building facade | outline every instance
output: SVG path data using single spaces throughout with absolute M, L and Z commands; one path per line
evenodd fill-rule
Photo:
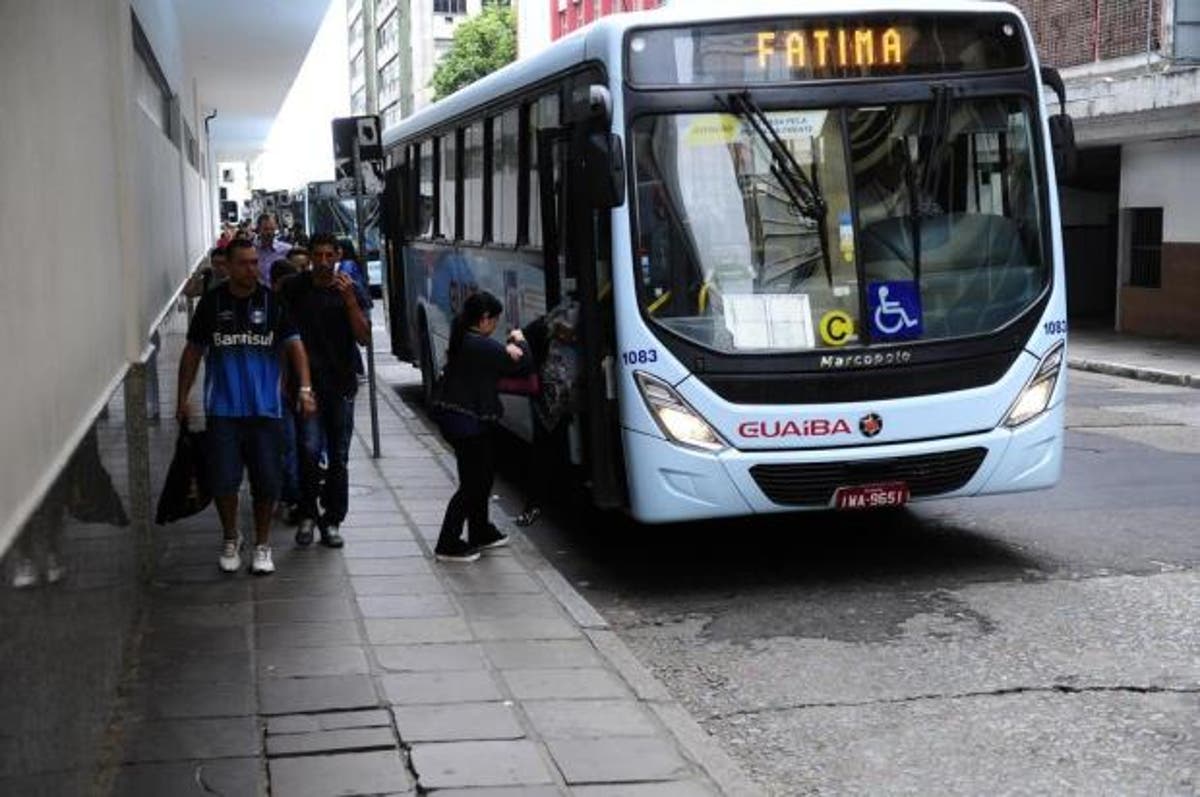
M 5 243 L 0 268 L 9 289 L 0 294 L 0 371 L 7 375 L 0 399 L 0 586 L 0 665 L 7 675 L 0 684 L 0 794 L 80 794 L 137 791 L 137 786 L 114 785 L 124 753 L 115 753 L 113 730 L 128 698 L 124 680 L 141 662 L 139 648 L 151 611 L 162 607 L 157 558 L 174 529 L 154 525 L 154 507 L 175 437 L 173 373 L 189 305 L 180 292 L 216 237 L 221 161 L 246 161 L 261 144 L 328 7 L 328 0 L 289 0 L 289 26 L 275 26 L 275 7 L 227 0 L 90 0 L 83 2 L 4 2 L 0 14 L 8 38 L 0 54 L 0 105 L 7 111 L 0 135 L 0 239 Z M 217 544 L 215 524 L 205 539 L 206 554 Z
M 45 494 L 131 365 L 143 362 L 151 336 L 187 276 L 205 253 L 215 221 L 215 192 L 211 194 L 209 142 L 193 76 L 183 55 L 183 32 L 173 4 L 164 0 L 78 4 L 75 13 L 56 13 L 59 4 L 6 4 L 4 19 L 13 38 L 0 57 L 4 105 L 20 111 L 8 115 L 0 141 L 4 178 L 0 192 L 3 238 L 10 252 L 20 252 L 25 290 L 6 292 L 0 301 L 5 330 L 0 369 L 16 378 L 0 393 L 0 440 L 7 455 L 0 469 L 0 552 L 4 551 Z M 62 57 L 44 57 L 52 49 Z
M 1069 114 L 1074 118 L 1081 157 L 1079 173 L 1062 188 L 1062 201 L 1070 311 L 1076 323 L 1090 323 L 1138 334 L 1200 339 L 1200 202 L 1196 200 L 1195 177 L 1200 174 L 1200 0 L 1015 0 L 1028 17 L 1043 63 L 1059 68 L 1067 82 Z
M 347 7 L 350 74 L 351 114 L 378 114 L 385 128 L 431 103 L 434 93 L 431 83 L 438 60 L 451 46 L 455 29 L 464 20 L 480 12 L 483 0 L 349 0 Z
M 640 11 L 656 8 L 666 4 L 666 0 L 523 0 L 517 4 L 518 18 L 518 54 L 523 58 L 538 52 L 550 43 L 603 17 L 616 13 Z
M 556 40 L 602 17 L 615 13 L 639 11 L 656 8 L 664 4 L 662 0 L 548 0 L 551 8 L 551 39 Z

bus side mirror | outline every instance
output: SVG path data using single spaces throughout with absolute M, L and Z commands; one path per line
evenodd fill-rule
M 620 206 L 625 201 L 625 167 L 622 144 L 619 136 L 609 133 L 592 133 L 587 135 L 582 160 L 582 173 L 583 187 L 590 206 L 596 209 L 609 209 Z
M 1058 182 L 1069 182 L 1076 173 L 1078 160 L 1073 121 L 1066 111 L 1066 85 L 1057 69 L 1043 66 L 1041 70 L 1041 82 L 1055 92 L 1060 105 L 1060 113 L 1050 116 L 1048 120 L 1053 155 Z
M 1076 174 L 1078 163 L 1078 155 L 1076 145 L 1073 121 L 1071 117 L 1065 114 L 1057 114 L 1048 119 L 1052 150 L 1057 178 L 1060 183 L 1070 182 Z

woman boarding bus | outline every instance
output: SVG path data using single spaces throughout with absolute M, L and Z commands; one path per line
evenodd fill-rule
M 1063 436 L 1065 295 L 1054 163 L 1068 163 L 1074 146 L 1069 119 L 1045 113 L 1044 81 L 1063 99 L 1061 79 L 1038 65 L 1027 26 L 1015 7 L 993 2 L 786 3 L 761 0 L 727 11 L 690 4 L 606 18 L 410 117 L 384 134 L 389 166 L 385 227 L 393 254 L 388 301 L 394 352 L 421 365 L 428 386 L 443 363 L 450 320 L 472 292 L 485 289 L 503 300 L 506 323 L 517 328 L 570 295 L 580 301 L 579 345 L 583 385 L 561 456 L 576 465 L 598 506 L 623 506 L 640 521 L 658 522 L 803 509 L 892 507 L 916 500 L 1047 488 L 1059 479 Z M 506 426 L 529 439 L 528 400 L 514 397 L 506 411 Z

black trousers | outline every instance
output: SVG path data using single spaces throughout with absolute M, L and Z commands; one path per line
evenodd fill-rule
M 447 506 L 438 541 L 438 548 L 461 537 L 464 520 L 468 527 L 468 541 L 483 539 L 489 527 L 488 514 L 488 505 L 495 476 L 495 445 L 491 431 L 483 434 L 451 441 L 455 452 L 459 482 L 459 486 Z
M 546 429 L 535 411 L 533 415 L 533 443 L 525 452 L 522 484 L 524 492 L 524 510 L 534 507 L 544 508 L 552 494 L 552 488 L 558 473 L 562 468 L 571 466 L 564 457 L 567 450 L 567 435 L 568 421 L 564 418 L 551 430 Z

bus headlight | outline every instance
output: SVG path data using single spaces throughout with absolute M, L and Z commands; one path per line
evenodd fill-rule
M 634 375 L 636 384 L 651 414 L 666 437 L 682 445 L 717 453 L 728 446 L 706 421 L 679 396 L 670 385 L 656 377 L 637 371 Z
M 1043 357 L 1037 370 L 1023 389 L 1009 411 L 1003 425 L 1010 429 L 1018 427 L 1032 420 L 1045 412 L 1054 393 L 1060 374 L 1066 345 L 1061 341 Z

